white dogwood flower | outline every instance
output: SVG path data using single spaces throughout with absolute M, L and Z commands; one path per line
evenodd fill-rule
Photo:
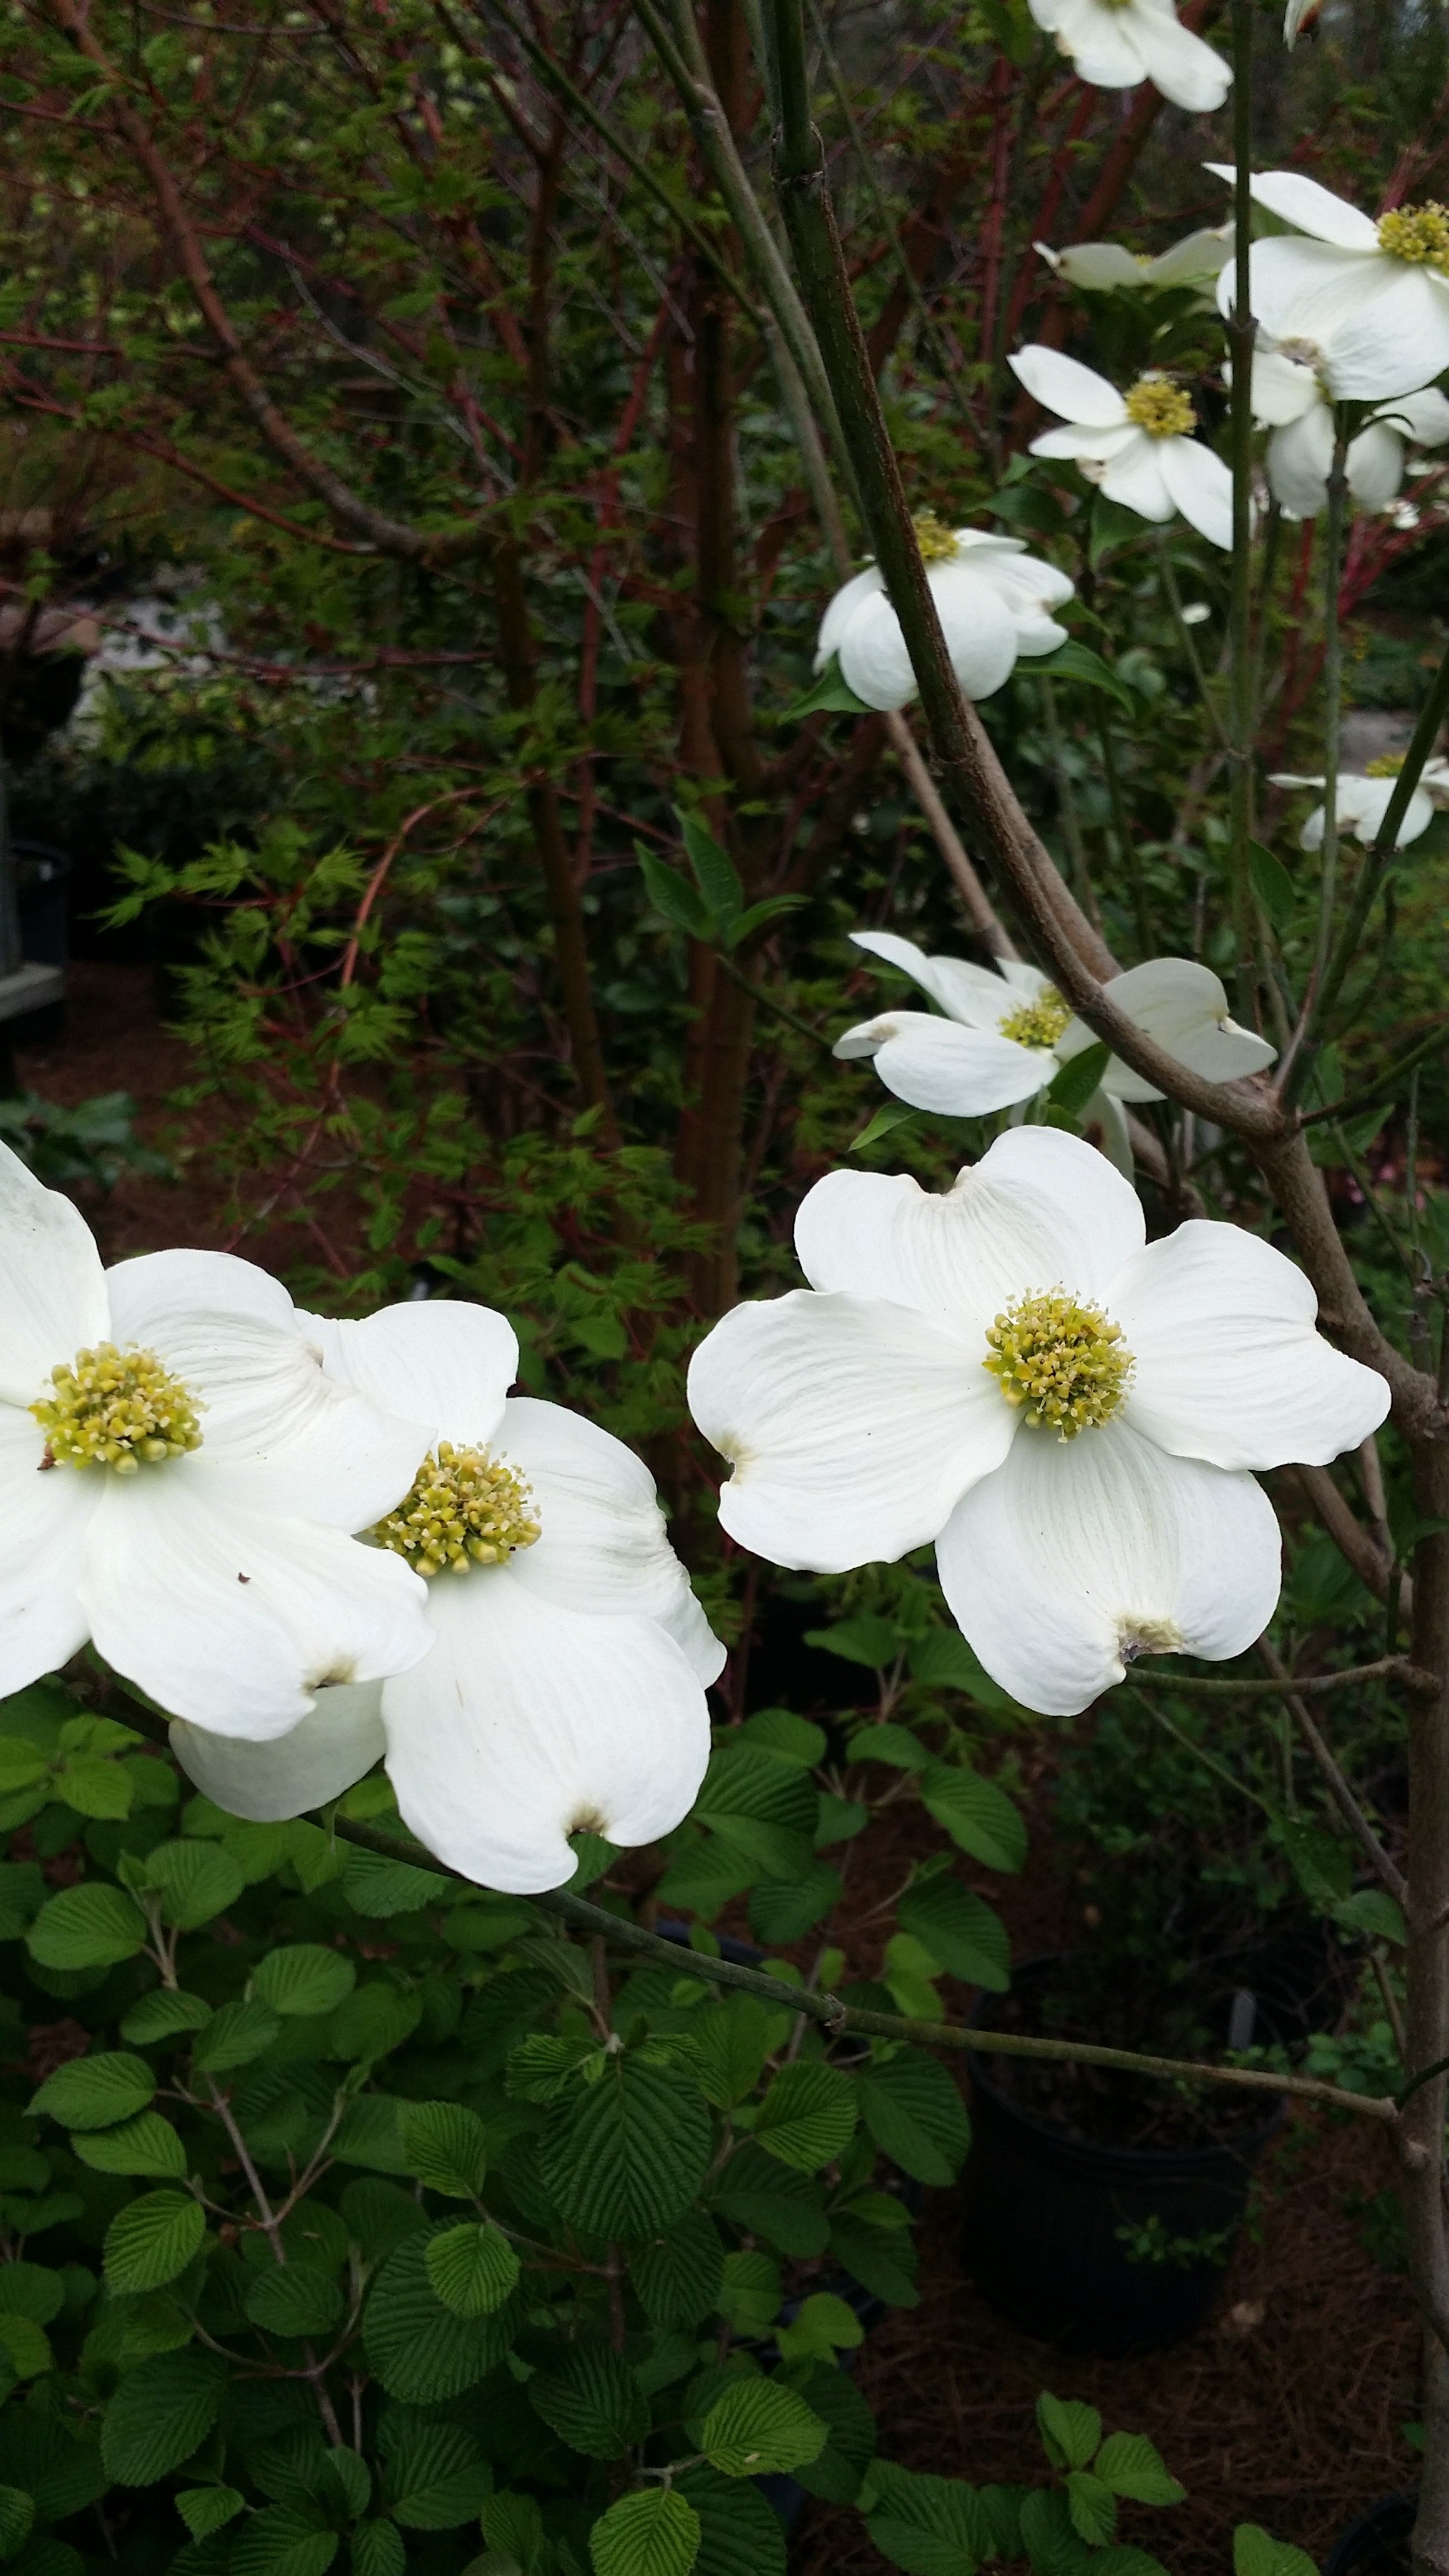
M 1225 263 L 1233 257 L 1234 225 L 1230 224 L 1195 230 L 1155 256 L 1135 253 L 1116 242 L 1087 242 L 1058 251 L 1038 241 L 1032 247 L 1065 282 L 1087 292 L 1215 285 Z
M 371 1531 L 374 1561 L 416 1567 L 426 1578 L 430 1652 L 409 1670 L 370 1687 L 330 1691 L 292 1732 L 263 1750 L 187 1725 L 172 1728 L 175 1753 L 197 1785 L 228 1811 L 263 1820 L 292 1816 L 338 1795 L 383 1758 L 401 1817 L 427 1849 L 481 1884 L 524 1894 L 566 1882 L 575 1867 L 567 1836 L 589 1829 L 622 1846 L 650 1842 L 679 1822 L 693 1802 L 710 1755 L 706 1690 L 725 1660 L 670 1546 L 648 1470 L 614 1437 L 557 1404 L 507 1397 L 519 1363 L 516 1338 L 504 1318 L 482 1307 L 446 1302 L 396 1305 L 360 1323 L 312 1320 L 332 1380 L 372 1396 L 384 1389 L 430 1427 L 432 1444 L 411 1493 Z
M 1376 839 L 1393 797 L 1402 763 L 1398 756 L 1389 755 L 1368 764 L 1364 773 L 1338 773 L 1335 801 L 1338 828 L 1368 845 Z M 1401 848 L 1421 837 L 1437 811 L 1449 810 L 1449 761 L 1440 759 L 1426 762 L 1398 825 L 1394 846 Z M 1300 847 L 1308 851 L 1322 848 L 1327 812 L 1322 804 L 1309 814 L 1300 832 Z M 1321 796 L 1326 786 L 1326 777 L 1278 773 L 1271 776 L 1271 784 L 1290 790 L 1316 790 Z
M 914 1010 L 888 1010 L 847 1030 L 833 1045 L 837 1059 L 873 1058 L 881 1082 L 898 1098 L 938 1115 L 979 1116 L 1027 1102 L 1048 1088 L 1063 1064 L 1098 1042 L 1042 972 L 1024 961 L 1002 961 L 989 969 L 955 958 L 929 956 L 909 940 L 888 932 L 856 932 L 852 943 L 907 974 L 935 1001 L 944 1017 Z M 1228 1081 L 1261 1070 L 1275 1059 L 1275 1048 L 1231 1019 L 1222 982 L 1210 969 L 1190 959 L 1151 959 L 1111 979 L 1105 990 L 1139 1027 L 1193 1072 L 1211 1080 Z M 1123 1104 L 1161 1099 L 1162 1093 L 1116 1058 L 1110 1058 L 1099 1089 L 1081 1113 L 1084 1124 L 1103 1129 L 1103 1149 L 1121 1170 L 1132 1169 Z
M 1211 112 L 1221 106 L 1232 83 L 1232 70 L 1215 51 L 1179 23 L 1171 0 L 1028 0 L 1032 18 L 1043 31 L 1054 36 L 1058 50 L 1070 60 L 1080 80 L 1109 90 L 1133 88 L 1147 78 L 1170 101 L 1190 112 Z
M 1310 519 L 1326 508 L 1335 441 L 1333 401 L 1325 355 L 1310 343 L 1299 341 L 1254 350 L 1251 401 L 1256 422 L 1271 429 L 1265 462 L 1270 486 L 1281 506 L 1296 519 Z M 1380 511 L 1392 504 L 1403 482 L 1408 445 L 1432 447 L 1449 443 L 1449 400 L 1435 388 L 1429 388 L 1397 397 L 1381 405 L 1347 447 L 1344 467 L 1350 499 L 1365 511 Z
M 167 1710 L 265 1740 L 296 1723 L 322 1684 L 379 1676 L 414 1662 L 427 1650 L 426 1592 L 401 1562 L 384 1563 L 349 1534 L 391 1507 L 407 1489 L 427 1439 L 389 1388 L 369 1396 L 325 1378 L 310 1327 L 279 1283 L 249 1263 L 217 1252 L 156 1252 L 104 1270 L 90 1230 L 71 1201 L 44 1188 L 7 1147 L 0 1150 L 0 1696 L 62 1665 L 90 1639 L 105 1660 Z
M 1021 540 L 969 529 L 949 530 L 928 512 L 915 519 L 916 534 L 953 667 L 967 697 L 979 699 L 992 695 L 1010 675 L 1018 657 L 1048 655 L 1068 638 L 1048 613 L 1074 595 L 1070 578 L 1028 552 Z M 883 712 L 902 709 L 916 695 L 916 684 L 898 618 L 878 569 L 873 563 L 846 583 L 830 601 L 821 624 L 814 667 L 820 673 L 837 654 L 842 678 L 864 703 Z
M 1232 482 L 1228 469 L 1217 455 L 1190 434 L 1197 424 L 1191 398 L 1166 375 L 1146 373 L 1124 394 L 1092 369 L 1043 344 L 1032 344 L 1013 354 L 1009 362 L 1021 382 L 1039 403 L 1058 414 L 1069 426 L 1046 431 L 1032 442 L 1031 454 L 1073 460 L 1107 497 L 1155 523 L 1166 523 L 1178 512 L 1215 545 L 1232 548 Z
M 796 1250 L 810 1287 L 726 1315 L 695 1353 L 688 1384 L 695 1422 L 735 1469 L 719 1500 L 722 1524 L 740 1544 L 785 1567 L 835 1573 L 935 1543 L 938 1574 L 951 1610 L 989 1674 L 1024 1705 L 1048 1714 L 1078 1714 L 1143 1652 L 1183 1651 L 1215 1661 L 1244 1652 L 1272 1617 L 1281 1582 L 1277 1518 L 1250 1471 L 1292 1461 L 1321 1464 L 1360 1443 L 1388 1412 L 1388 1385 L 1316 1334 L 1314 1292 L 1300 1270 L 1263 1239 L 1232 1225 L 1195 1220 L 1149 1245 L 1137 1195 L 1094 1148 L 1058 1130 L 1010 1130 L 942 1196 L 906 1177 L 835 1171 L 812 1188 L 797 1215 Z
M 1321 355 L 1321 368 L 1335 398 L 1380 402 L 1421 389 L 1449 366 L 1449 208 L 1435 203 L 1390 210 L 1376 221 L 1302 173 L 1278 170 L 1253 177 L 1254 200 L 1297 231 L 1253 243 L 1250 268 L 1252 308 L 1261 330 L 1274 342 L 1308 341 Z M 1219 307 L 1230 316 L 1234 298 L 1234 270 L 1227 268 L 1219 284 Z M 1231 164 L 1208 164 L 1216 176 L 1232 181 Z

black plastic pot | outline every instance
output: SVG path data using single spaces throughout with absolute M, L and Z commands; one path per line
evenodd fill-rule
M 976 2284 L 989 2303 L 1015 2327 L 1066 2352 L 1117 2357 L 1171 2346 L 1201 2323 L 1222 2283 L 1224 2264 L 1243 2216 L 1253 2168 L 1282 2119 L 1280 2101 L 1258 2125 L 1226 2142 L 1181 2149 L 1129 2148 L 1081 2141 L 1019 2104 L 1000 2085 L 992 2058 L 972 2053 L 972 2146 L 964 2176 L 966 2253 Z M 1140 2260 L 1121 2233 L 1149 2227 L 1176 2259 Z M 982 1998 L 974 2018 L 989 2027 L 993 1999 Z M 1033 1972 L 1030 1966 L 1017 1975 L 1017 1992 Z
M 1416 2492 L 1383 2498 L 1350 2526 L 1338 2539 L 1324 2564 L 1323 2576 L 1410 2576 L 1410 2542 L 1418 2501 Z

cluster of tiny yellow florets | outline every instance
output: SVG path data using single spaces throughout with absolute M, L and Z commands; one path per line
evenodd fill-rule
M 54 1393 L 28 1408 L 46 1433 L 48 1464 L 77 1466 L 104 1465 L 124 1476 L 200 1447 L 202 1436 L 197 1415 L 203 1408 L 152 1352 L 133 1347 L 123 1350 L 108 1342 L 80 1351 L 72 1364 L 61 1364 L 52 1370 Z
M 1124 404 L 1129 420 L 1156 439 L 1190 434 L 1196 426 L 1196 415 L 1188 395 L 1164 376 L 1146 375 L 1133 385 L 1124 398 Z
M 1061 1288 L 1030 1296 L 996 1318 L 986 1337 L 992 1353 L 982 1364 L 996 1377 L 1007 1402 L 1023 1408 L 1027 1425 L 1055 1430 L 1060 1441 L 1070 1440 L 1089 1427 L 1106 1422 L 1120 1407 L 1133 1369 L 1133 1356 L 1122 1343 L 1121 1329 L 1095 1307 L 1079 1303 Z
M 1377 223 L 1380 249 L 1408 263 L 1429 266 L 1449 275 L 1449 207 L 1435 200 L 1419 206 L 1395 210 L 1385 214 Z
M 422 1576 L 467 1572 L 472 1564 L 494 1565 L 536 1542 L 541 1532 L 532 1491 L 516 1470 L 478 1449 L 460 1449 L 441 1441 L 436 1452 L 425 1461 L 406 1499 L 369 1533 L 374 1542 L 403 1556 Z
M 927 563 L 954 560 L 959 550 L 955 535 L 932 511 L 926 510 L 914 515 L 913 524 L 921 557 Z
M 1050 1050 L 1063 1035 L 1071 1019 L 1071 1009 L 1052 985 L 1045 985 L 1035 997 L 1015 1005 L 998 1023 L 1000 1034 L 1029 1049 Z
M 1382 754 L 1365 763 L 1364 775 L 1373 778 L 1397 777 L 1403 765 L 1403 754 Z

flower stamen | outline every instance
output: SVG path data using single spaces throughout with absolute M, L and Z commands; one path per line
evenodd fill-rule
M 1008 1403 L 1022 1408 L 1029 1427 L 1047 1426 L 1064 1442 L 1110 1419 L 1121 1407 L 1134 1367 L 1133 1355 L 1122 1342 L 1121 1329 L 1097 1307 L 1078 1302 L 1061 1288 L 1028 1296 L 996 1318 L 986 1335 L 991 1355 L 981 1364 L 995 1376 Z
M 1054 986 L 1047 984 L 1033 998 L 1017 1003 L 998 1023 L 999 1034 L 1030 1049 L 1050 1050 L 1066 1031 L 1072 1016 L 1071 1009 Z
M 1148 374 L 1139 379 L 1124 397 L 1124 405 L 1129 419 L 1153 438 L 1165 438 L 1190 434 L 1196 426 L 1196 414 L 1188 395 L 1162 375 Z
M 1427 265 L 1449 276 L 1449 207 L 1438 201 L 1429 201 L 1420 206 L 1393 210 L 1380 217 L 1377 230 L 1380 249 L 1411 265 Z
M 402 1555 L 417 1573 L 429 1578 L 445 1571 L 464 1574 L 474 1565 L 497 1565 L 538 1540 L 541 1527 L 531 1489 L 517 1470 L 480 1449 L 458 1448 L 444 1440 L 423 1464 L 407 1497 L 367 1534 L 373 1543 Z
M 922 560 L 927 563 L 950 561 L 957 557 L 959 550 L 955 534 L 929 509 L 914 514 L 912 522 Z
M 54 1392 L 28 1408 L 47 1436 L 46 1466 L 105 1466 L 121 1476 L 136 1474 L 143 1464 L 158 1464 L 198 1448 L 203 1440 L 197 1415 L 204 1407 L 152 1351 L 105 1342 L 78 1352 L 73 1363 L 57 1365 L 50 1374 Z
M 1367 777 L 1379 779 L 1397 777 L 1402 770 L 1404 755 L 1384 753 L 1366 761 L 1363 774 Z

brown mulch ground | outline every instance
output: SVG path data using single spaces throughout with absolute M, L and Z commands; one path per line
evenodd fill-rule
M 1414 2461 L 1400 2430 L 1415 2414 L 1416 2337 L 1404 2281 L 1375 2262 L 1348 2202 L 1373 2197 L 1391 2178 L 1383 2138 L 1367 2122 L 1335 2124 L 1295 2120 L 1265 2164 L 1260 2240 L 1240 2244 L 1214 2318 L 1175 2352 L 1123 2363 L 1061 2358 L 1001 2323 L 976 2295 L 963 2262 L 956 2195 L 928 2194 L 921 2234 L 920 2307 L 888 2316 L 859 2354 L 858 2381 L 879 2415 L 882 2452 L 909 2465 L 973 2480 L 1034 2481 L 1042 2471 L 1033 2410 L 1041 2388 L 1097 2405 L 1107 2428 L 1147 2432 L 1188 2490 L 1188 2503 L 1168 2514 L 1131 2508 L 1122 2536 L 1161 2555 L 1175 2576 L 1227 2576 L 1233 2524 L 1253 2519 L 1320 2559 L 1343 2526 L 1379 2496 L 1413 2483 Z M 67 1028 L 58 1043 L 20 1052 L 21 1079 L 44 1097 L 69 1105 L 119 1087 L 136 1100 L 138 1133 L 177 1160 L 176 1183 L 129 1175 L 86 1211 L 108 1259 L 185 1242 L 214 1247 L 229 1240 L 219 1190 L 193 1156 L 166 1096 L 193 1073 L 186 1049 L 159 1025 L 153 979 L 145 968 L 82 961 L 71 967 Z M 1045 1821 L 1050 1752 L 1045 1741 L 1025 1759 L 1033 1857 L 1019 1886 L 980 1882 L 1007 1919 L 1018 1958 L 1056 1949 L 1081 1935 L 1080 1897 L 1054 1858 Z M 876 1974 L 890 1899 L 919 1853 L 941 1841 L 918 1806 L 905 1801 L 850 1858 L 845 1907 L 850 1975 Z M 854 2512 L 813 2504 L 791 2555 L 796 2576 L 877 2576 L 885 2567 Z M 295 1259 L 295 1246 L 246 1240 L 251 1258 Z M 969 2010 L 970 1994 L 947 1984 L 942 1991 L 953 2019 Z

